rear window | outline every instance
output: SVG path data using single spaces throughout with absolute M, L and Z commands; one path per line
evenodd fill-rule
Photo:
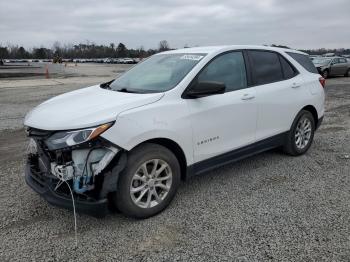
M 302 66 L 308 71 L 312 73 L 317 73 L 318 75 L 318 72 L 316 68 L 309 57 L 306 55 L 296 53 L 288 52 L 286 53 L 291 56 L 294 59 Z

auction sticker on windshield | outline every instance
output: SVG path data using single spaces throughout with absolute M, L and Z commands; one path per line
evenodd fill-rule
M 182 55 L 184 56 L 180 57 L 180 59 L 184 59 L 198 61 L 202 59 L 204 57 L 200 55 Z

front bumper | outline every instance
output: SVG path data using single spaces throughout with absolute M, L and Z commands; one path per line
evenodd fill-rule
M 55 192 L 51 185 L 51 178 L 42 172 L 37 170 L 28 162 L 25 168 L 25 179 L 27 184 L 50 204 L 59 207 L 71 210 L 73 210 L 73 208 L 71 196 L 64 196 Z M 75 206 L 77 213 L 83 213 L 88 214 L 95 217 L 102 217 L 106 216 L 109 211 L 108 207 L 108 203 L 107 199 L 93 200 L 95 201 L 87 200 L 82 200 L 74 196 Z

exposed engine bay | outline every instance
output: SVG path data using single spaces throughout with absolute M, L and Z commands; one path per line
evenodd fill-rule
M 119 150 L 111 146 L 109 147 L 96 148 L 84 149 L 77 149 L 70 152 L 71 156 L 70 157 L 71 161 L 67 160 L 63 163 L 51 162 L 50 165 L 50 170 L 52 174 L 61 180 L 72 180 L 73 188 L 75 193 L 81 194 L 94 189 L 95 187 L 95 176 L 99 175 L 102 171 L 110 162 L 112 160 Z M 67 156 L 67 151 L 65 156 L 69 159 Z
M 36 182 L 32 186 L 39 187 L 35 189 L 39 194 L 40 188 L 47 188 L 55 194 L 69 199 L 70 187 L 73 192 L 74 196 L 77 200 L 92 202 L 106 199 L 108 193 L 116 191 L 118 175 L 124 164 L 120 165 L 126 157 L 121 149 L 100 137 L 94 139 L 77 145 L 64 147 L 57 149 L 50 149 L 47 142 L 47 138 L 53 136 L 52 132 L 34 129 L 28 129 L 28 136 L 31 138 L 28 146 L 28 159 L 27 164 L 30 170 L 30 182 Z

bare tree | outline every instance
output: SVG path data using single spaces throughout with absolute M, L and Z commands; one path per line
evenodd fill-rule
M 160 52 L 169 50 L 170 48 L 168 43 L 167 40 L 163 40 L 159 42 L 159 50 Z
M 52 48 L 55 54 L 56 55 L 60 55 L 62 50 L 61 45 L 59 41 L 55 41 Z
M 6 47 L 2 47 L 0 44 L 0 62 L 2 58 L 3 59 L 9 58 L 9 52 L 7 47 L 5 46 Z
M 127 51 L 128 51 L 126 47 L 123 43 L 119 43 L 117 47 L 117 57 L 121 57 L 123 58 L 127 56 Z

